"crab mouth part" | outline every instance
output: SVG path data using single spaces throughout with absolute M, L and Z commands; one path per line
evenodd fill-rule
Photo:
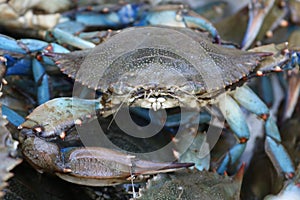
M 167 88 L 162 88 L 156 87 L 151 89 L 147 88 L 147 89 L 143 88 L 133 89 L 131 93 L 120 95 L 111 95 L 111 103 L 115 105 L 122 104 L 124 103 L 130 106 L 146 108 L 147 109 L 151 109 L 155 111 L 162 109 L 166 109 L 180 106 L 184 104 L 189 107 L 195 107 L 197 103 L 196 100 L 197 99 L 194 95 L 188 94 L 173 87 Z
M 131 101 L 132 105 L 136 105 L 145 108 L 152 109 L 155 111 L 162 109 L 171 108 L 179 105 L 179 103 L 178 99 L 172 97 L 162 96 L 151 96 L 147 98 L 137 98 L 139 99 L 132 98 L 128 100 Z

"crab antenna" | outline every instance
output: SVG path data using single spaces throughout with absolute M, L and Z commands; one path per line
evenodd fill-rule
M 113 121 L 115 120 L 116 116 L 121 108 L 124 104 L 127 99 L 129 99 L 129 98 L 131 95 L 135 90 L 130 91 L 127 95 L 126 95 L 124 99 L 121 103 L 116 110 L 116 111 L 113 115 L 113 117 L 108 126 L 107 129 L 109 129 L 112 124 Z

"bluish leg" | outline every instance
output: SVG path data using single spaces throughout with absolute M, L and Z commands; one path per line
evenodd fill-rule
M 165 9 L 166 10 L 153 11 L 149 12 L 143 21 L 144 22 L 137 25 L 148 25 L 146 24 L 155 25 L 160 25 L 176 27 L 181 27 L 196 28 L 208 31 L 212 36 L 215 40 L 216 43 L 220 43 L 220 37 L 216 29 L 211 22 L 197 14 L 197 13 L 190 11 L 180 10 L 183 8 L 179 7 L 178 6 L 178 10 L 174 9 L 174 8 L 169 10 Z
M 211 120 L 211 116 L 209 113 L 205 112 L 199 114 L 199 112 L 186 112 L 184 113 L 180 113 L 176 114 L 168 115 L 166 121 L 163 125 L 170 128 L 173 127 L 177 127 L 181 125 L 179 124 L 191 124 L 191 122 L 194 126 L 196 124 L 200 124 L 209 123 Z M 133 107 L 129 109 L 142 118 L 146 120 L 149 120 L 149 110 L 140 108 L 138 107 Z M 153 118 L 155 124 L 162 125 L 161 123 L 162 123 L 160 118 L 155 119 Z M 196 115 L 199 120 L 199 121 L 192 120 Z
M 14 111 L 12 110 L 8 107 L 4 105 L 1 106 L 2 110 L 2 115 L 5 116 L 6 116 L 7 120 L 15 126 L 17 127 L 22 124 L 25 120 L 24 118 Z
M 52 33 L 56 39 L 63 43 L 66 43 L 72 46 L 77 47 L 81 49 L 83 49 L 92 48 L 96 46 L 96 45 L 88 41 L 86 41 L 80 38 L 58 28 L 54 28 L 52 31 Z
M 264 76 L 260 78 L 260 92 L 262 99 L 266 104 L 267 105 L 271 107 L 273 105 L 274 101 L 274 96 L 272 88 L 273 87 L 272 84 L 270 76 Z
M 194 27 L 203 29 L 209 32 L 215 40 L 216 43 L 220 43 L 220 36 L 217 30 L 213 25 L 211 22 L 197 14 L 193 12 L 190 12 L 185 15 L 184 15 L 183 19 L 187 27 Z
M 223 95 L 219 100 L 219 107 L 225 119 L 234 133 L 237 137 L 239 141 L 238 143 L 229 150 L 222 161 L 222 162 L 217 171 L 219 174 L 223 174 L 227 169 L 228 165 L 233 165 L 241 156 L 245 149 L 247 140 L 248 140 L 250 135 L 248 126 L 247 125 L 245 118 L 240 107 L 237 103 L 231 96 L 227 95 Z
M 295 172 L 294 168 L 293 163 L 285 149 L 281 143 L 281 139 L 279 131 L 277 126 L 273 119 L 269 115 L 269 110 L 265 104 L 265 103 L 261 101 L 257 95 L 247 86 L 242 86 L 244 87 L 237 88 L 233 96 L 237 101 L 239 103 L 248 110 L 259 116 L 266 121 L 265 126 L 265 131 L 266 135 L 265 146 L 266 152 L 275 166 L 278 172 L 282 172 L 288 177 L 292 177 Z
M 48 80 L 48 76 L 45 72 L 45 70 L 41 63 L 36 59 L 34 58 L 32 61 L 32 65 L 33 69 L 32 69 L 34 77 L 37 87 L 37 95 L 38 105 L 40 105 L 46 102 L 50 99 L 50 93 Z

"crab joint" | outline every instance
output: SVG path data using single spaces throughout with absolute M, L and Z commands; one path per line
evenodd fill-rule
M 263 76 L 264 75 L 262 71 L 257 71 L 256 74 L 258 76 Z
M 59 135 L 59 136 L 63 141 L 66 136 L 66 134 L 63 130 Z
M 275 66 L 273 70 L 275 72 L 279 72 L 283 71 L 281 67 L 277 66 Z
M 268 119 L 269 115 L 270 114 L 261 114 L 260 117 L 262 119 L 265 121 Z
M 248 140 L 248 138 L 242 137 L 243 138 L 239 138 L 239 142 L 242 143 L 246 143 Z

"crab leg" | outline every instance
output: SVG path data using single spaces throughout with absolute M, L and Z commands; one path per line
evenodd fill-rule
M 273 90 L 269 88 L 273 88 L 270 76 L 264 76 L 260 78 L 260 94 L 262 97 L 262 99 L 266 104 L 267 105 L 271 107 L 274 103 L 274 97 Z
M 274 120 L 269 115 L 269 109 L 250 88 L 244 85 L 243 87 L 237 88 L 233 95 L 237 102 L 247 109 L 260 117 L 265 120 L 265 131 L 266 135 L 265 146 L 266 152 L 275 166 L 278 172 L 282 172 L 289 177 L 293 175 L 295 171 L 293 164 L 288 154 L 285 149 L 281 143 L 281 139 L 279 131 L 277 126 Z
M 6 116 L 6 119 L 15 126 L 17 127 L 18 126 L 23 123 L 24 123 L 25 119 L 17 113 L 16 112 L 12 110 L 8 107 L 4 105 L 1 105 L 2 113 L 3 116 Z
M 228 166 L 234 164 L 241 156 L 245 149 L 247 140 L 248 140 L 250 135 L 248 126 L 247 125 L 246 121 L 241 109 L 235 100 L 230 96 L 225 94 L 225 95 L 220 96 L 219 102 L 219 106 L 221 111 L 224 116 L 224 117 L 236 136 L 238 137 L 239 143 L 232 147 L 225 156 L 217 171 L 219 174 L 223 174 L 227 169 Z
M 40 105 L 46 102 L 50 99 L 50 93 L 48 79 L 48 75 L 47 75 L 43 66 L 38 60 L 34 58 L 32 61 L 32 69 L 34 77 L 37 87 L 37 95 L 38 105 Z
M 211 120 L 211 116 L 209 113 L 205 112 L 199 113 L 201 114 L 194 112 L 184 112 L 186 113 L 181 113 L 169 115 L 163 125 L 166 127 L 170 128 L 172 127 L 176 127 L 180 126 L 180 124 L 199 124 L 209 123 Z M 145 109 L 141 109 L 137 107 L 132 107 L 131 110 L 133 112 L 144 119 L 150 120 L 149 119 L 149 111 Z M 153 118 L 155 124 L 162 125 L 161 122 L 162 124 L 161 118 Z M 191 119 L 196 118 L 195 114 L 197 117 L 198 121 Z
M 153 25 L 162 25 L 176 27 L 181 27 L 196 28 L 203 29 L 209 32 L 215 40 L 216 44 L 220 42 L 220 37 L 217 30 L 213 25 L 213 24 L 206 19 L 202 17 L 196 13 L 191 11 L 189 11 L 182 6 L 177 6 L 171 7 L 170 5 L 168 6 L 161 6 L 161 8 L 160 9 L 149 12 L 144 21 L 139 24 L 140 25 L 144 25 L 148 24 Z
M 137 19 L 139 12 L 143 6 L 143 4 L 127 4 L 123 5 L 119 4 L 111 6 L 112 5 L 95 6 L 83 7 L 65 14 L 67 17 L 76 19 L 76 21 L 85 25 L 86 26 L 91 26 L 93 27 L 97 26 L 104 27 L 113 27 L 115 28 L 127 26 L 132 23 Z
M 54 28 L 52 31 L 52 33 L 55 37 L 55 38 L 61 42 L 66 43 L 75 47 L 82 49 L 92 48 L 95 47 L 95 44 L 91 43 L 93 42 L 86 41 L 80 38 L 62 30 L 58 28 Z
M 2 44 L 0 48 L 7 51 L 11 51 L 20 53 L 19 58 L 15 58 L 8 55 L 4 55 L 3 57 L 5 60 L 5 65 L 7 65 L 7 71 L 6 75 L 29 75 L 33 74 L 34 80 L 36 84 L 37 88 L 37 96 L 38 106 L 44 103 L 50 99 L 50 93 L 48 79 L 48 75 L 47 75 L 44 67 L 40 61 L 40 59 L 35 58 L 31 58 L 25 54 L 27 54 L 42 51 L 49 48 L 54 49 L 48 43 L 40 40 L 32 39 L 24 39 L 16 40 L 12 38 L 7 37 L 3 35 L 0 35 L 0 41 L 3 45 Z M 54 48 L 60 52 L 67 52 L 63 47 L 60 48 L 57 44 Z

